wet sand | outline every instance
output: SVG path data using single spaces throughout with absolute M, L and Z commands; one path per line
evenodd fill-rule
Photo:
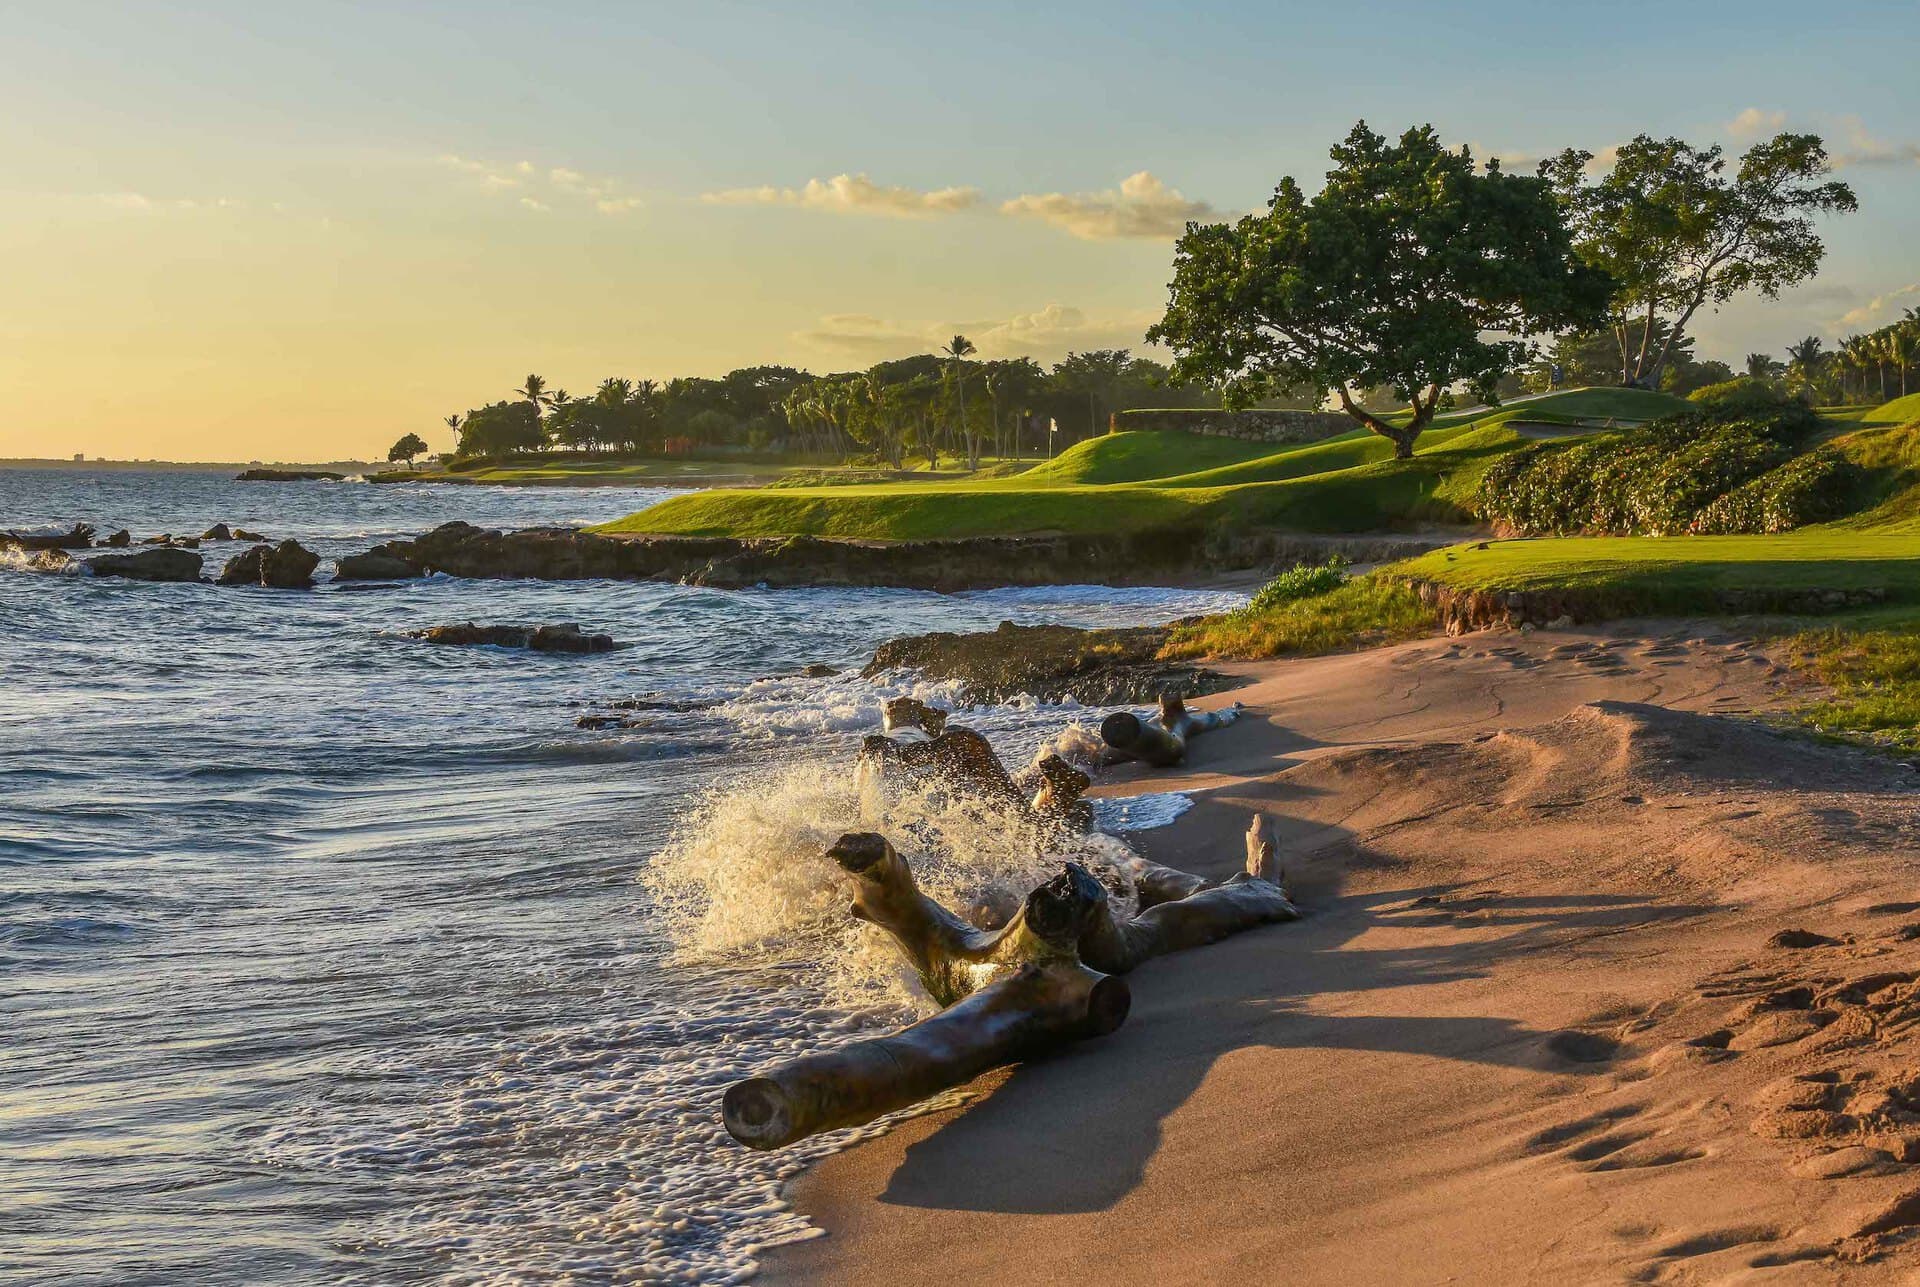
M 794 1199 L 828 1235 L 769 1255 L 764 1279 L 777 1282 L 1094 1282 L 1481 1283 L 1914 1281 L 1920 1267 L 1920 803 L 1914 772 L 1881 758 L 1770 732 L 1751 716 L 1806 697 L 1805 684 L 1740 638 L 1659 622 L 1607 631 L 1475 635 L 1317 660 L 1246 666 L 1248 719 L 1198 740 L 1177 776 L 1115 770 L 1097 793 L 1188 788 L 1197 805 L 1175 825 L 1141 837 L 1154 860 L 1216 874 L 1233 869 L 1250 808 L 1274 815 L 1305 920 L 1149 964 L 1132 976 L 1134 1011 L 1115 1035 L 989 1078 L 968 1107 L 920 1119 L 826 1162 L 795 1184 Z

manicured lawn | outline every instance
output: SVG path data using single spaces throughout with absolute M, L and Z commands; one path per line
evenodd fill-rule
M 1505 590 L 1573 589 L 1687 593 L 1720 590 L 1882 589 L 1891 601 L 1920 601 L 1920 532 L 1823 526 L 1775 535 L 1642 537 L 1577 537 L 1498 541 L 1452 547 L 1395 565 L 1394 573 L 1464 589 Z

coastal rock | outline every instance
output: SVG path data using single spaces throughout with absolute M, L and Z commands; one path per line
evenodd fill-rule
M 127 548 L 131 543 L 131 533 L 124 528 L 113 533 L 104 539 L 100 544 L 109 548 Z
M 172 544 L 172 538 L 170 534 L 162 534 L 142 539 L 140 543 L 145 546 L 165 546 Z
M 203 560 L 199 554 L 171 548 L 155 548 L 131 554 L 103 555 L 85 561 L 95 576 L 113 576 L 153 582 L 190 582 L 199 580 Z
M 365 552 L 341 557 L 336 563 L 336 577 L 345 580 L 398 580 L 422 576 L 421 568 L 400 555 L 391 543 L 377 546 Z
M 236 539 L 228 525 L 222 522 L 214 525 L 201 534 L 201 539 L 211 541 L 230 541 Z
M 292 540 L 286 540 L 276 546 L 256 545 L 229 560 L 216 580 L 222 585 L 255 584 L 273 588 L 311 588 L 312 574 L 319 564 L 319 557 Z
M 70 531 L 62 533 L 8 531 L 0 534 L 0 546 L 8 546 L 33 551 L 83 549 L 91 547 L 94 528 L 87 523 L 76 523 Z
M 1424 552 L 1452 538 L 1328 538 L 1269 532 L 1153 531 L 1105 536 L 997 537 L 888 542 L 834 540 L 816 537 L 754 538 L 659 536 L 612 536 L 566 528 L 536 528 L 505 532 L 453 521 L 413 540 L 391 543 L 388 551 L 426 570 L 473 578 L 662 580 L 717 587 L 855 585 L 958 591 L 998 586 L 1093 581 L 1114 584 L 1150 584 L 1193 573 L 1319 563 L 1335 553 L 1353 563 L 1386 562 Z
M 571 623 L 532 627 L 508 625 L 481 625 L 469 623 L 437 626 L 409 633 L 409 637 L 430 643 L 454 646 L 491 646 L 579 654 L 611 651 L 618 646 L 609 634 L 585 634 L 579 625 Z
M 267 543 L 269 539 L 264 536 L 239 527 L 235 527 L 230 530 L 230 540 L 257 543 Z
M 250 468 L 235 476 L 237 481 L 266 481 L 283 482 L 306 481 L 344 481 L 344 475 L 327 471 L 316 471 L 286 470 L 270 468 Z
M 970 703 L 998 703 L 1022 694 L 1050 703 L 1072 700 L 1088 705 L 1139 704 L 1167 697 L 1192 697 L 1223 691 L 1235 685 L 1234 679 L 1200 667 L 1156 660 L 1168 634 L 1164 627 L 1132 627 L 1089 630 L 1057 625 L 1023 626 L 1003 621 L 995 631 L 963 634 L 941 632 L 898 638 L 882 644 L 861 674 L 869 679 L 891 669 L 911 668 L 932 679 L 961 681 L 963 698 Z

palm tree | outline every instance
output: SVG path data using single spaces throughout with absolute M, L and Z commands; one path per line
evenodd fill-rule
M 1850 372 L 1860 378 L 1860 396 L 1865 397 L 1867 372 L 1875 365 L 1869 337 L 1854 335 L 1846 338 L 1838 346 L 1836 357 L 1840 368 L 1843 400 L 1850 396 L 1846 377 Z
M 1759 380 L 1770 380 L 1778 377 L 1784 370 L 1784 364 L 1767 354 L 1757 352 L 1746 355 L 1745 367 L 1748 377 Z
M 1898 369 L 1900 384 L 1900 395 L 1904 398 L 1908 392 L 1907 376 L 1909 367 L 1920 350 L 1920 335 L 1910 324 L 1900 323 L 1889 328 L 1884 346 L 1888 359 Z
M 1803 388 L 1812 389 L 1817 382 L 1820 371 L 1826 360 L 1823 343 L 1818 336 L 1807 336 L 1787 349 L 1790 376 L 1796 377 Z
M 524 386 L 513 391 L 534 405 L 537 416 L 543 413 L 546 408 L 552 405 L 552 395 L 547 392 L 546 381 L 538 375 L 530 374 L 526 379 Z
M 975 344 L 962 334 L 955 334 L 949 343 L 940 349 L 939 353 L 949 359 L 949 369 L 955 379 L 958 391 L 958 409 L 961 433 L 967 444 L 968 468 L 977 470 L 979 466 L 977 436 L 971 433 L 967 425 L 965 405 L 965 376 L 964 359 L 978 352 Z

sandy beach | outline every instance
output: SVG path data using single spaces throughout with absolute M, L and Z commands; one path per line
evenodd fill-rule
M 1112 772 L 1097 793 L 1189 789 L 1197 805 L 1174 825 L 1141 837 L 1154 860 L 1213 874 L 1233 868 L 1250 808 L 1275 817 L 1304 919 L 1150 963 L 1134 975 L 1132 1018 L 1115 1035 L 987 1079 L 983 1096 L 834 1157 L 795 1183 L 795 1201 L 828 1235 L 770 1256 L 768 1281 L 898 1284 L 904 1272 L 950 1283 L 1914 1282 L 1920 1256 L 1902 1242 L 1920 1229 L 1920 858 L 1915 774 L 1884 758 L 1772 732 L 1750 717 L 1806 697 L 1804 683 L 1748 642 L 1701 624 L 1637 623 L 1591 632 L 1488 633 L 1323 659 L 1246 665 L 1248 719 L 1198 741 L 1178 776 Z

